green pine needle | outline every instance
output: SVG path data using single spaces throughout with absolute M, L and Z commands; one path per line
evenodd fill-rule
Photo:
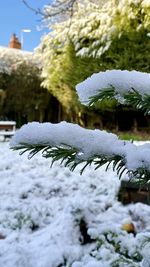
M 144 115 L 146 115 L 150 113 L 150 95 L 147 94 L 141 95 L 133 88 L 132 87 L 132 91 L 130 91 L 122 97 L 125 99 L 125 104 L 134 107 L 134 108 L 142 110 L 144 113 Z M 116 95 L 115 89 L 112 85 L 108 88 L 104 88 L 97 94 L 93 96 L 89 97 L 89 106 L 93 106 L 94 105 L 98 102 L 100 102 L 106 99 L 114 99 Z
M 87 167 L 93 164 L 95 170 L 99 169 L 101 166 L 106 165 L 106 172 L 110 166 L 111 164 L 114 172 L 115 170 L 120 179 L 124 173 L 128 174 L 131 179 L 133 178 L 137 180 L 138 183 L 142 186 L 149 183 L 150 179 L 150 171 L 147 169 L 143 167 L 144 168 L 138 168 L 135 170 L 127 170 L 126 166 L 126 162 L 123 156 L 117 155 L 107 156 L 102 154 L 93 156 L 90 158 L 86 160 L 79 158 L 79 151 L 75 148 L 63 144 L 60 146 L 50 147 L 52 146 L 42 144 L 38 145 L 20 144 L 20 146 L 11 148 L 14 150 L 21 150 L 20 155 L 21 155 L 27 152 L 28 153 L 28 158 L 30 159 L 38 153 L 41 152 L 43 157 L 46 158 L 52 158 L 52 160 L 51 167 L 55 161 L 61 161 L 61 164 L 64 164 L 65 167 L 69 167 L 71 171 L 75 171 L 74 170 L 78 165 L 82 164 L 81 167 L 80 174 L 82 174 Z
M 113 99 L 115 94 L 115 89 L 111 84 L 111 86 L 107 88 L 103 88 L 99 93 L 93 96 L 89 97 L 89 106 L 92 106 L 98 102 L 99 102 L 105 99 Z
M 144 94 L 145 95 L 140 95 L 139 92 L 138 92 L 133 88 L 131 89 L 134 91 L 130 92 L 124 96 L 125 100 L 126 100 L 126 104 L 131 105 L 131 106 L 141 110 L 144 112 L 144 116 L 145 115 L 149 114 L 150 110 L 150 95 Z

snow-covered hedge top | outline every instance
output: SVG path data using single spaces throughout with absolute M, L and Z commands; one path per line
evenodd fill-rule
M 105 131 L 84 129 L 78 125 L 65 122 L 57 123 L 59 124 L 44 123 L 32 122 L 25 125 L 18 131 L 12 139 L 10 143 L 10 148 L 19 148 L 30 147 L 32 144 L 36 149 L 36 146 L 43 146 L 43 148 L 47 146 L 51 147 L 55 147 L 74 148 L 76 151 L 76 160 L 78 161 L 87 160 L 91 158 L 96 156 L 105 157 L 109 158 L 115 155 L 121 156 L 125 161 L 125 165 L 128 170 L 134 170 L 145 167 L 146 169 L 150 170 L 150 144 L 143 145 L 141 146 L 137 146 L 132 143 L 128 141 L 127 142 L 120 140 L 115 134 L 109 133 Z
M 108 70 L 106 71 L 93 74 L 93 75 L 77 85 L 76 88 L 80 101 L 84 104 L 88 104 L 90 100 L 90 98 L 94 96 L 99 94 L 100 92 L 110 88 L 114 89 L 114 96 L 121 104 L 124 99 L 123 97 L 128 93 L 131 92 L 137 92 L 141 95 L 150 95 L 150 74 L 148 73 L 144 73 L 136 71 L 118 70 Z
M 21 64 L 32 65 L 32 64 L 35 65 L 39 66 L 39 61 L 35 55 L 34 53 L 28 51 L 24 51 L 19 49 L 3 47 L 0 47 L 0 73 L 6 73 L 11 74 L 12 71 L 17 69 Z

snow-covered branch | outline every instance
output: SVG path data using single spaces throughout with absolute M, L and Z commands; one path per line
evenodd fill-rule
M 141 182 L 147 182 L 150 178 L 150 160 L 149 156 L 150 150 L 150 145 L 135 146 L 132 142 L 119 140 L 119 139 L 116 135 L 105 131 L 85 129 L 77 125 L 65 122 L 62 122 L 57 124 L 32 122 L 25 125 L 19 130 L 11 140 L 10 147 L 15 150 L 22 150 L 21 154 L 25 152 L 29 152 L 29 158 L 42 151 L 42 156 L 46 158 L 52 157 L 53 161 L 60 160 L 72 170 L 80 163 L 84 163 L 81 168 L 81 173 L 87 165 L 94 164 L 96 169 L 107 163 L 106 170 L 111 162 L 113 165 L 113 169 L 116 170 L 120 177 L 125 170 L 131 177 L 133 176 L 139 179 L 142 178 Z
M 90 77 L 76 86 L 77 93 L 81 102 L 86 105 L 92 105 L 99 101 L 101 101 L 106 98 L 114 98 L 122 104 L 128 104 L 133 106 L 138 109 L 142 109 L 146 113 L 150 113 L 150 73 L 144 73 L 136 71 L 118 70 L 109 70 L 107 71 L 94 74 Z

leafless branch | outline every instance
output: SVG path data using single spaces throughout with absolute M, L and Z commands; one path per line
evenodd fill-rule
M 49 19 L 64 15 L 67 15 L 65 14 L 72 16 L 74 11 L 74 4 L 79 0 L 68 0 L 60 1 L 62 0 L 58 0 L 48 5 L 52 8 L 48 10 L 44 9 L 42 10 L 39 8 L 34 8 L 30 5 L 29 4 L 27 0 L 22 0 L 23 4 L 32 11 L 36 14 L 37 14 L 41 15 L 43 19 Z
M 22 1 L 25 6 L 36 14 L 44 15 L 44 14 L 41 10 L 40 8 L 36 8 L 38 9 L 31 7 L 33 6 L 30 6 L 26 0 L 22 0 Z

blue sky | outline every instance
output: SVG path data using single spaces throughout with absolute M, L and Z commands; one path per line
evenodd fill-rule
M 24 50 L 33 51 L 34 48 L 37 47 L 40 42 L 40 37 L 49 30 L 43 28 L 42 32 L 37 30 L 37 26 L 41 26 L 41 18 L 40 16 L 35 14 L 23 4 L 22 0 L 0 0 L 0 46 L 8 46 L 10 38 L 14 32 L 16 34 L 19 40 L 21 39 L 21 35 L 22 29 L 31 29 L 30 33 L 23 32 L 23 48 Z M 42 8 L 44 4 L 50 3 L 50 0 L 27 0 L 27 1 L 32 7 L 37 8 Z

